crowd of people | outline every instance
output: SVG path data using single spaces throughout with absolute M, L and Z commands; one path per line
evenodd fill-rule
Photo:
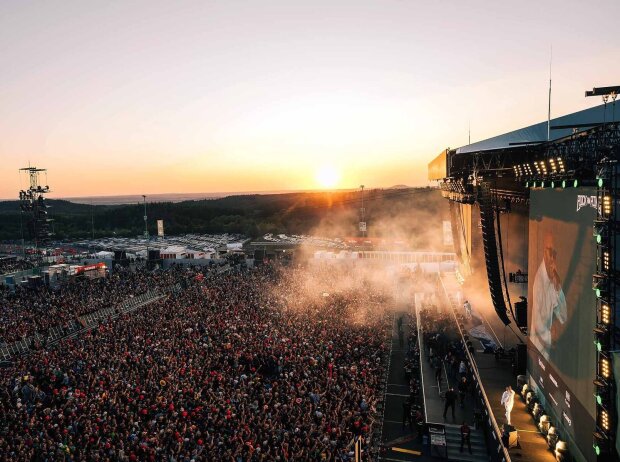
M 166 273 L 167 282 L 181 282 L 187 288 L 163 300 L 152 303 L 129 315 L 125 314 L 75 338 L 36 350 L 0 370 L 0 461 L 188 461 L 218 460 L 236 462 L 259 461 L 352 461 L 354 437 L 369 441 L 374 428 L 380 385 L 384 370 L 387 297 L 385 290 L 362 278 L 343 282 L 343 271 L 324 269 L 306 270 L 266 268 L 231 274 L 200 274 L 191 269 Z M 21 315 L 7 318 L 14 328 L 24 321 L 43 329 L 47 323 L 43 318 L 57 318 L 61 309 L 77 315 L 85 304 L 121 299 L 129 293 L 144 290 L 154 281 L 140 274 L 122 274 L 119 281 L 91 282 L 83 286 L 62 289 L 64 294 L 47 308 L 35 307 L 33 316 L 25 314 L 32 298 L 41 304 L 45 298 L 20 292 L 11 296 L 3 294 L 2 316 L 7 311 Z
M 440 384 L 442 379 L 442 371 L 446 371 L 447 388 L 444 394 L 444 403 L 443 418 L 447 421 L 449 412 L 453 422 L 456 422 L 455 409 L 458 404 L 462 408 L 473 404 L 474 426 L 478 427 L 481 423 L 481 411 L 475 407 L 475 400 L 466 398 L 475 393 L 472 374 L 467 365 L 465 347 L 472 351 L 471 342 L 464 346 L 462 342 L 455 331 L 454 322 L 449 313 L 438 310 L 434 308 L 422 310 L 421 316 L 423 324 L 424 340 L 428 361 L 435 371 L 435 378 Z M 466 420 L 462 421 L 460 426 L 461 442 L 459 451 L 463 452 L 465 445 L 471 454 L 471 429 Z M 470 314 L 466 309 L 464 314 L 456 314 L 460 323 Z
M 439 313 L 433 310 L 424 310 L 421 316 L 424 323 L 424 344 L 427 350 L 428 361 L 435 371 L 435 379 L 440 383 L 442 379 L 442 371 L 446 371 L 447 388 L 445 396 L 444 420 L 447 416 L 449 409 L 454 420 L 456 404 L 465 407 L 465 399 L 470 391 L 471 374 L 466 363 L 466 357 L 462 343 L 454 330 L 454 322 L 448 313 Z
M 8 257 L 0 257 L 0 275 L 8 274 L 10 273 L 32 269 L 35 265 L 31 262 L 27 260 Z
M 80 316 L 106 308 L 113 308 L 132 297 L 147 292 L 149 288 L 157 287 L 173 280 L 173 272 L 152 272 L 144 270 L 129 271 L 119 267 L 113 274 L 107 277 L 91 280 L 80 278 L 65 281 L 54 287 L 45 286 L 34 290 L 30 287 L 18 286 L 12 292 L 6 285 L 0 285 L 0 344 L 13 342 L 30 337 L 37 333 L 44 337 L 51 327 L 67 326 L 70 321 L 76 321 Z

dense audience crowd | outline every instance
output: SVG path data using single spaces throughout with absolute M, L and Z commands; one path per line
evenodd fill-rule
M 456 330 L 450 314 L 439 309 L 435 306 L 430 305 L 420 312 L 423 325 L 423 341 L 426 349 L 428 361 L 435 371 L 435 379 L 440 383 L 444 378 L 447 383 L 447 389 L 444 394 L 445 403 L 444 420 L 448 417 L 447 412 L 450 407 L 453 417 L 456 404 L 462 407 L 475 404 L 467 398 L 474 393 L 473 380 L 472 374 L 467 364 L 466 354 L 464 347 Z M 458 313 L 457 317 L 460 323 L 464 321 L 464 316 Z M 474 407 L 474 414 L 478 414 L 478 409 Z M 448 375 L 442 378 L 443 370 Z
M 235 462 L 258 461 L 352 461 L 354 436 L 368 437 L 372 432 L 385 349 L 387 295 L 371 281 L 323 268 L 310 271 L 298 269 L 278 270 L 270 268 L 235 274 L 196 274 L 192 269 L 163 274 L 185 283 L 186 290 L 105 323 L 86 334 L 16 359 L 10 366 L 0 370 L 0 461 L 187 461 L 218 460 Z M 37 327 L 46 325 L 42 318 L 57 318 L 61 306 L 76 315 L 87 304 L 118 300 L 131 292 L 145 290 L 151 282 L 146 274 L 123 275 L 114 283 L 108 281 L 63 288 L 64 295 L 47 304 L 48 293 L 33 300 L 47 307 L 35 307 L 37 322 L 24 313 L 28 300 L 12 311 L 24 316 L 8 319 L 14 327 L 25 319 Z M 21 292 L 13 296 L 1 296 L 12 304 L 33 296 Z
M 0 275 L 31 269 L 35 266 L 33 263 L 27 260 L 11 258 L 6 258 L 0 257 Z
M 0 285 L 0 344 L 9 343 L 32 336 L 37 332 L 44 336 L 51 327 L 65 326 L 72 320 L 76 320 L 80 316 L 106 308 L 113 308 L 131 297 L 145 293 L 151 287 L 157 287 L 172 279 L 173 275 L 169 272 L 161 272 L 118 270 L 109 277 L 92 280 L 84 279 L 75 279 L 62 283 L 57 287 L 45 287 L 35 290 L 18 285 L 13 293 L 5 285 Z

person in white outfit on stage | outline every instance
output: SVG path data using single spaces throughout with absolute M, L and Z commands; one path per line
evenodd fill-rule
M 511 413 L 514 403 L 514 397 L 515 393 L 512 389 L 511 386 L 507 386 L 503 394 L 501 399 L 501 403 L 505 408 L 505 412 L 507 424 L 511 426 Z
M 467 301 L 469 300 L 465 300 L 463 307 L 464 306 L 465 315 L 467 319 L 471 319 L 472 317 L 472 309 L 471 304 Z

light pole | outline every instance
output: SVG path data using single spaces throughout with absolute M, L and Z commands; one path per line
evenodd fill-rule
M 364 197 L 364 185 L 360 185 L 361 193 L 361 200 L 360 217 L 359 230 L 361 233 L 361 237 L 366 237 L 366 231 L 367 229 L 365 219 Z
M 146 199 L 146 195 L 143 195 L 144 205 L 144 221 L 145 227 L 144 236 L 146 240 L 146 253 L 147 251 L 146 257 L 147 267 L 148 269 L 149 251 L 149 236 L 147 222 L 147 210 Z
M 147 217 L 147 210 L 146 199 L 146 195 L 143 195 L 144 205 L 144 221 L 145 227 L 144 236 L 147 240 L 149 236 L 148 234 Z

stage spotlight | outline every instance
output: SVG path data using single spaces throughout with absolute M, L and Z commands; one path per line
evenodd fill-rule
M 566 442 L 559 440 L 556 444 L 554 454 L 555 452 L 556 461 L 559 462 L 563 462 L 567 459 L 568 453 L 568 447 Z
M 595 340 L 594 343 L 598 352 L 601 352 L 602 350 L 602 342 L 601 344 L 600 340 Z
M 548 447 L 550 448 L 554 448 L 559 439 L 559 436 L 555 427 L 551 426 L 550 426 L 548 431 L 547 438 Z
M 607 195 L 603 197 L 602 211 L 605 216 L 610 216 L 611 214 L 611 196 Z
M 527 173 L 527 175 L 532 176 L 533 172 L 532 168 L 529 163 L 524 165 L 525 170 Z
M 559 156 L 557 159 L 557 160 L 560 171 L 560 173 L 565 173 L 565 169 L 563 161 Z
M 603 380 L 597 379 L 592 382 L 596 385 L 597 389 L 597 393 L 595 394 L 596 404 L 604 408 L 608 407 L 610 401 L 609 397 L 611 396 L 609 387 Z
M 603 269 L 605 272 L 609 272 L 610 266 L 610 255 L 608 250 L 604 250 L 602 253 L 602 263 Z
M 556 163 L 554 158 L 550 158 L 549 161 L 552 172 L 552 173 L 556 173 L 557 171 Z
M 542 434 L 545 435 L 547 434 L 549 429 L 551 425 L 551 422 L 549 416 L 545 414 L 545 415 L 541 416 L 538 427 Z
M 539 401 L 537 397 L 533 397 L 529 402 L 526 407 L 528 412 L 532 414 L 533 414 L 534 408 L 539 402 Z
M 609 445 L 609 441 L 606 435 L 598 431 L 593 434 L 594 440 L 593 447 L 597 456 L 600 456 L 603 452 L 607 452 L 607 449 Z
M 594 343 L 596 347 L 598 353 L 600 353 L 604 350 L 609 350 L 609 343 L 608 336 L 609 338 L 609 333 L 606 326 L 599 325 L 593 329 L 594 335 L 595 333 L 595 338 Z
M 524 384 L 521 391 L 521 395 L 524 399 L 526 395 L 529 389 L 529 388 L 528 384 Z
M 533 413 L 534 420 L 537 422 L 539 422 L 541 417 L 545 414 L 544 408 L 543 407 L 539 405 L 537 410 L 536 408 Z
M 593 235 L 595 236 L 597 244 L 601 244 L 607 240 L 607 220 L 595 220 L 593 228 Z
M 610 363 L 608 359 L 604 357 L 602 357 L 599 364 L 600 369 L 600 373 L 603 378 L 608 379 L 610 376 Z
M 611 311 L 609 306 L 606 302 L 601 305 L 601 322 L 604 324 L 609 324 L 610 322 L 610 315 Z
M 596 288 L 595 291 L 596 297 L 598 298 L 602 298 L 603 294 L 604 294 L 604 290 L 600 288 Z
M 600 274 L 594 274 L 592 277 L 592 287 L 596 294 L 597 298 L 601 298 L 606 291 L 606 284 L 607 282 L 606 277 Z
M 602 409 L 599 414 L 600 418 L 600 424 L 602 429 L 606 431 L 608 431 L 610 427 L 609 416 L 608 412 L 604 409 Z

